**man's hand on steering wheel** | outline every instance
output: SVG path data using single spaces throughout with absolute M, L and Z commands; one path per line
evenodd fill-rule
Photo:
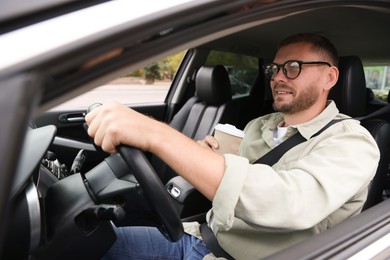
M 148 127 L 152 127 L 153 120 L 118 103 L 110 103 L 103 106 L 94 104 L 92 111 L 88 111 L 85 119 L 88 126 L 88 134 L 93 137 L 96 145 L 101 146 L 104 151 L 111 153 L 119 152 L 135 176 L 143 190 L 146 198 L 151 204 L 152 208 L 156 211 L 162 222 L 162 234 L 166 236 L 170 241 L 178 241 L 184 233 L 180 217 L 174 207 L 172 199 L 166 190 L 164 186 L 145 155 L 141 150 L 147 151 L 149 147 L 146 136 L 147 133 L 140 131 L 141 127 L 136 126 L 141 124 L 143 128 Z M 133 131 L 131 136 L 124 134 L 128 131 Z

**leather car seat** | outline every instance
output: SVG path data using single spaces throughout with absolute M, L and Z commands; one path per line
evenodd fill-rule
M 189 99 L 176 114 L 171 121 L 169 125 L 189 137 L 195 140 L 201 140 L 207 135 L 212 134 L 217 123 L 232 123 L 236 122 L 238 115 L 237 103 L 232 102 L 231 86 L 227 70 L 221 65 L 216 65 L 211 67 L 203 66 L 198 71 L 195 80 L 195 96 Z M 166 164 L 154 155 L 151 160 L 152 164 L 162 180 L 164 184 L 177 175 L 173 170 L 169 168 Z
M 329 98 L 335 101 L 340 112 L 348 115 L 352 117 L 361 117 L 367 114 L 367 96 L 365 77 L 362 63 L 359 57 L 355 56 L 346 56 L 344 57 L 340 57 L 339 64 L 339 69 L 340 73 L 338 81 L 329 94 Z M 387 172 L 390 161 L 389 150 L 390 152 L 390 124 L 385 120 L 377 118 L 370 118 L 368 119 L 362 119 L 361 124 L 372 134 L 378 145 L 380 152 L 380 159 L 377 171 L 371 183 L 369 188 L 367 200 L 364 205 L 363 210 L 375 205 L 383 200 L 383 194 Z
M 232 107 L 232 97 L 231 86 L 227 70 L 221 65 L 217 65 L 212 67 L 204 66 L 198 70 L 195 81 L 195 96 L 188 100 L 184 106 L 179 110 L 170 123 L 170 125 L 184 134 L 196 140 L 203 139 L 207 134 L 211 134 L 216 124 L 222 121 L 228 121 L 233 119 L 235 113 Z

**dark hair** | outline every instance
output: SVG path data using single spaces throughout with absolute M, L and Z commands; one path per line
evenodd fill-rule
M 305 42 L 303 43 L 309 43 L 313 45 L 314 50 L 319 51 L 325 58 L 329 58 L 330 63 L 335 66 L 338 66 L 338 58 L 339 58 L 337 50 L 331 41 L 323 36 L 311 33 L 298 33 L 300 34 L 295 34 L 288 37 L 281 41 L 278 46 L 278 50 L 282 47 L 289 45 L 289 44 Z

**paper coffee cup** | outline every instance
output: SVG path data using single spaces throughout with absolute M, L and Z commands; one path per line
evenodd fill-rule
M 238 149 L 243 137 L 244 137 L 244 132 L 241 130 L 232 125 L 228 124 L 217 124 L 215 128 L 214 135 L 219 145 L 219 149 L 213 149 L 217 152 L 221 154 L 227 154 L 225 153 L 234 154 L 238 154 Z

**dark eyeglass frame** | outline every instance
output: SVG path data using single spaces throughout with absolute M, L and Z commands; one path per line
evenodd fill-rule
M 288 60 L 282 64 L 272 63 L 270 63 L 263 65 L 263 68 L 266 78 L 272 80 L 273 78 L 280 70 L 282 67 L 282 71 L 285 77 L 292 80 L 292 79 L 296 79 L 300 74 L 302 69 L 302 65 L 304 64 L 321 65 L 326 65 L 330 67 L 333 66 L 329 63 L 324 61 L 308 61 L 292 60 Z M 289 63 L 293 63 L 291 62 L 297 62 L 299 66 L 299 70 L 298 74 L 294 77 L 289 77 L 287 74 L 288 72 L 285 66 Z M 271 69 L 272 66 L 276 66 L 277 70 L 275 73 L 273 69 Z M 269 73 L 267 73 L 267 69 L 268 70 L 272 71 L 272 76 L 269 76 Z

